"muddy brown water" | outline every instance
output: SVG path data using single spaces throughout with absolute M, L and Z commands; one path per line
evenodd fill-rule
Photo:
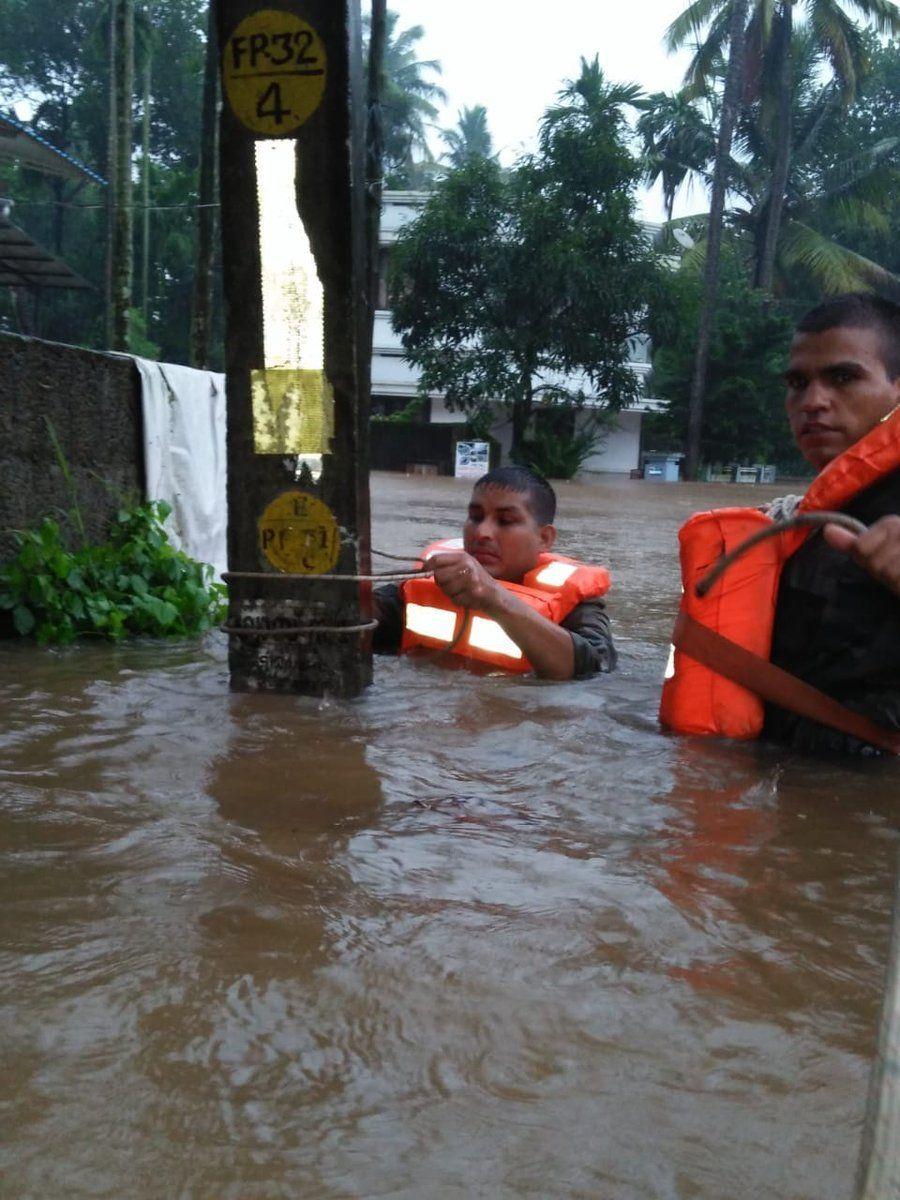
M 354 704 L 228 694 L 223 642 L 41 651 L 11 643 L 0 647 L 0 1062 L 0 1196 L 22 1198 L 339 1198 L 597 1197 L 615 1200 L 842 1200 L 850 1196 L 884 978 L 897 833 L 898 766 L 884 761 L 818 762 L 769 747 L 687 741 L 659 734 L 654 715 L 677 592 L 674 529 L 693 508 L 746 500 L 745 489 L 619 482 L 561 489 L 561 548 L 612 565 L 616 582 L 609 602 L 622 658 L 619 673 L 581 684 L 480 677 L 408 660 L 379 660 L 373 688 Z M 380 476 L 374 480 L 374 544 L 403 553 L 457 530 L 468 487 L 458 481 Z

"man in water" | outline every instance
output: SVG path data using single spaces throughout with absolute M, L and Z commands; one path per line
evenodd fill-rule
M 900 410 L 900 306 L 870 294 L 852 294 L 831 299 L 811 310 L 797 325 L 785 374 L 787 415 L 797 447 L 819 474 L 804 498 L 786 497 L 763 510 L 775 521 L 790 519 L 800 507 L 807 512 L 839 510 L 865 524 L 869 531 L 858 536 L 832 524 L 805 536 L 791 533 L 782 544 L 783 559 L 773 541 L 748 551 L 742 566 L 726 576 L 707 601 L 697 598 L 693 586 L 726 545 L 734 545 L 761 528 L 758 510 L 726 509 L 694 516 L 681 532 L 685 590 L 673 673 L 665 682 L 660 716 L 664 724 L 680 732 L 746 737 L 760 734 L 805 750 L 858 750 L 859 740 L 772 703 L 762 708 L 749 693 L 723 683 L 727 647 L 719 646 L 712 661 L 704 659 L 702 625 L 760 655 L 768 652 L 771 663 L 887 730 L 900 730 Z
M 870 527 L 861 537 L 830 525 L 819 535 L 812 534 L 787 562 L 780 578 L 771 657 L 772 662 L 892 730 L 900 726 L 900 423 L 896 462 L 875 482 L 851 498 L 842 510 Z M 785 374 L 787 414 L 794 439 L 803 456 L 819 473 L 883 421 L 900 405 L 900 307 L 875 295 L 853 294 L 826 301 L 809 312 L 797 325 Z M 766 710 L 765 735 L 805 748 L 847 748 L 847 737 L 771 705 Z
M 539 677 L 556 680 L 583 678 L 615 669 L 616 657 L 608 617 L 599 597 L 605 586 L 597 581 L 605 572 L 577 564 L 557 594 L 548 592 L 553 612 L 565 613 L 557 622 L 542 614 L 540 594 L 537 607 L 525 601 L 536 570 L 550 552 L 555 540 L 556 496 L 550 484 L 536 473 L 521 467 L 496 468 L 475 482 L 463 531 L 463 548 L 434 554 L 428 560 L 435 584 L 457 615 L 456 630 L 476 612 L 496 623 L 505 637 L 517 647 Z M 404 585 L 380 587 L 375 594 L 375 611 L 379 624 L 372 643 L 376 653 L 396 653 L 409 647 L 409 623 Z M 466 656 L 465 628 L 455 652 Z M 563 576 L 570 564 L 568 559 L 562 565 Z M 578 596 L 572 585 L 581 586 Z M 507 585 L 519 585 L 519 592 Z

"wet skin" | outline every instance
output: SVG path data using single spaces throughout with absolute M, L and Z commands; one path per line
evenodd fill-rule
M 787 385 L 786 407 L 792 433 L 801 453 L 819 471 L 867 433 L 900 403 L 900 378 L 890 379 L 883 359 L 880 332 L 870 328 L 839 327 L 816 333 L 798 333 L 793 340 L 785 378 Z
M 785 378 L 787 385 L 786 407 L 792 433 L 803 456 L 819 471 L 864 436 L 900 404 L 900 377 L 891 378 L 885 363 L 880 331 L 872 328 L 839 327 L 815 333 L 798 333 L 793 340 Z M 888 516 L 875 523 L 866 535 L 857 536 L 834 526 L 826 527 L 825 536 L 831 545 L 850 554 L 861 567 L 900 596 L 900 516 Z

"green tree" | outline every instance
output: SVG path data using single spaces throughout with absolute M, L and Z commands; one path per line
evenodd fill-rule
M 865 253 L 876 246 L 888 230 L 887 216 L 900 185 L 900 122 L 884 117 L 871 124 L 878 109 L 866 99 L 867 80 L 864 76 L 858 100 L 845 110 L 835 81 L 821 83 L 813 40 L 799 32 L 795 35 L 795 86 L 792 95 L 792 124 L 795 136 L 773 269 L 773 284 L 779 295 L 790 297 L 874 287 L 893 295 L 899 285 L 883 263 Z M 760 103 L 745 106 L 738 127 L 740 152 L 727 160 L 725 173 L 732 206 L 726 221 L 738 239 L 756 283 L 759 256 L 769 225 L 772 161 L 761 116 Z M 675 103 L 671 97 L 651 97 L 649 101 L 660 102 L 660 117 L 652 110 L 643 116 L 648 175 L 670 172 L 671 186 L 676 186 L 692 173 L 707 180 L 711 167 L 702 128 L 712 137 L 715 115 L 703 100 L 686 101 L 683 94 Z M 674 112 L 686 131 L 669 133 L 667 142 L 649 140 Z M 692 256 L 703 258 L 707 249 L 702 239 Z M 888 101 L 883 83 L 877 93 L 877 104 Z M 696 218 L 687 222 L 697 234 Z
M 652 184 L 661 179 L 664 205 L 668 221 L 672 219 L 675 198 L 680 187 L 693 172 L 699 174 L 706 164 L 715 160 L 716 132 L 713 124 L 687 91 L 683 90 L 677 94 L 654 93 L 641 100 L 641 115 L 637 123 L 637 131 L 643 143 L 644 169 L 647 181 Z
M 900 30 L 900 12 L 891 0 L 801 0 L 763 0 L 753 0 L 746 36 L 748 51 L 743 79 L 745 100 L 759 101 L 758 125 L 763 133 L 770 158 L 764 224 L 757 254 L 754 283 L 766 291 L 771 290 L 783 211 L 792 162 L 795 127 L 793 117 L 796 86 L 795 50 L 809 42 L 820 68 L 828 68 L 843 106 L 851 103 L 856 93 L 858 81 L 867 69 L 863 32 L 845 12 L 845 4 L 883 35 L 896 35 Z M 666 36 L 668 48 L 675 50 L 693 42 L 697 47 L 685 80 L 696 96 L 705 93 L 721 74 L 722 45 L 735 0 L 695 0 L 671 25 Z M 802 7 L 806 18 L 803 28 L 806 39 L 796 39 L 795 9 Z
M 856 99 L 841 117 L 828 123 L 819 138 L 815 160 L 808 165 L 809 187 L 812 191 L 833 192 L 838 198 L 849 192 L 849 203 L 836 202 L 819 214 L 819 233 L 900 277 L 900 46 L 895 42 L 883 43 L 870 33 L 865 41 L 870 70 L 860 83 Z M 854 180 L 870 172 L 879 187 L 872 187 L 863 198 L 855 194 Z M 883 278 L 874 285 L 896 300 L 900 293 L 892 282 Z
M 465 107 L 459 112 L 456 127 L 443 131 L 441 136 L 447 148 L 444 157 L 451 168 L 456 169 L 465 166 L 472 158 L 490 158 L 493 153 L 493 145 L 487 122 L 487 110 L 482 104 L 471 107 Z
M 216 207 L 218 192 L 218 131 L 219 69 L 216 39 L 214 4 L 211 0 L 209 7 L 202 101 L 203 110 L 198 175 L 198 201 L 196 254 L 191 318 L 190 363 L 197 367 L 208 367 L 211 356 L 212 329 L 211 325 L 215 258 Z
M 710 463 L 774 462 L 794 470 L 798 465 L 784 410 L 784 386 L 782 377 L 793 327 L 791 318 L 752 287 L 746 266 L 737 254 L 726 250 L 722 259 L 716 322 L 710 343 L 700 460 Z M 681 448 L 687 435 L 695 346 L 702 309 L 702 276 L 689 264 L 667 276 L 651 312 L 650 327 L 653 344 L 653 368 L 649 387 L 653 395 L 667 402 L 666 412 L 646 416 L 643 432 L 645 446 L 667 451 Z
M 110 88 L 113 98 L 110 105 L 110 162 L 115 165 L 109 173 L 110 204 L 109 265 L 110 307 L 107 317 L 107 344 L 111 349 L 127 351 L 133 280 L 134 225 L 133 149 L 134 127 L 134 0 L 112 0 L 110 28 Z
M 195 270 L 202 82 L 209 0 L 153 0 L 152 30 L 148 27 L 146 2 L 135 6 L 135 58 L 142 69 L 152 48 L 165 47 L 165 53 L 154 52 L 151 105 L 140 95 L 133 96 L 134 117 L 150 109 L 148 161 L 141 161 L 150 194 L 149 214 L 139 200 L 134 213 L 141 216 L 130 244 L 149 250 L 146 340 L 130 314 L 129 349 L 158 345 L 160 354 L 171 361 L 188 361 L 191 293 Z M 102 175 L 108 175 L 109 91 L 109 18 L 119 3 L 109 0 L 0 0 L 0 26 L 16 32 L 0 44 L 0 102 L 10 107 L 27 99 L 34 109 L 31 128 Z M 104 329 L 106 190 L 94 184 L 56 180 L 6 166 L 0 168 L 1 191 L 15 199 L 15 219 L 39 242 L 58 253 L 93 286 L 90 292 L 45 291 L 36 294 L 34 332 L 51 339 L 98 347 L 106 345 Z M 211 363 L 221 364 L 221 303 L 212 303 Z M 129 155 L 136 164 L 139 150 L 133 137 Z M 214 271 L 214 297 L 220 295 L 219 270 Z
M 707 225 L 707 249 L 704 267 L 704 289 L 694 361 L 686 438 L 686 477 L 694 480 L 698 467 L 709 350 L 715 318 L 719 273 L 719 260 L 722 240 L 728 164 L 735 127 L 738 116 L 739 92 L 743 68 L 745 41 L 744 26 L 748 0 L 732 0 L 727 27 L 729 50 L 720 110 L 711 183 L 710 208 Z
M 422 164 L 431 161 L 428 139 L 428 127 L 437 117 L 439 104 L 445 100 L 444 90 L 428 76 L 441 75 L 440 63 L 435 60 L 422 60 L 417 57 L 417 44 L 425 34 L 420 24 L 398 32 L 398 13 L 388 10 L 385 16 L 383 69 L 384 83 L 381 105 L 384 173 L 386 186 L 396 188 L 410 188 L 423 180 Z M 364 24 L 367 43 L 371 24 L 366 17 Z
M 490 401 L 502 401 L 511 415 L 514 456 L 524 457 L 531 418 L 540 406 L 581 407 L 590 400 L 615 411 L 635 399 L 640 387 L 627 362 L 627 339 L 641 330 L 646 305 L 657 278 L 656 260 L 634 215 L 639 165 L 629 151 L 625 109 L 640 96 L 636 88 L 607 83 L 595 58 L 560 94 L 559 103 L 542 118 L 538 151 L 506 173 L 491 159 L 475 158 L 440 182 L 419 218 L 401 232 L 394 257 L 393 317 L 408 359 L 420 370 L 422 392 L 440 391 L 451 408 L 477 414 Z

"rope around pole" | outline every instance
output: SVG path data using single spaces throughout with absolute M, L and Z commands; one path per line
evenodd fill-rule
M 788 520 L 774 523 L 749 537 L 719 560 L 713 567 L 695 586 L 695 592 L 698 597 L 704 597 L 733 563 L 753 547 L 771 537 L 777 536 L 792 529 L 804 527 L 818 529 L 830 524 L 836 525 L 856 535 L 861 535 L 867 532 L 867 527 L 861 522 L 843 513 L 828 511 L 800 513 Z
M 259 572 L 223 572 L 220 577 L 223 581 L 228 582 L 233 579 L 244 579 L 261 581 L 312 582 L 326 581 L 331 582 L 399 582 L 433 575 L 432 569 L 421 568 L 410 572 L 385 572 L 369 574 L 303 574 Z
M 373 548 L 370 549 L 371 554 L 394 561 L 399 561 L 406 562 L 410 561 L 415 562 L 424 562 L 422 555 L 396 555 Z
M 433 576 L 433 570 L 423 566 L 410 572 L 382 572 L 364 575 L 344 574 L 300 574 L 260 572 L 223 572 L 220 577 L 226 583 L 233 579 L 298 582 L 324 581 L 335 582 L 401 582 L 418 578 Z M 337 626 L 315 625 L 292 626 L 274 629 L 264 629 L 225 625 L 219 627 L 222 632 L 232 636 L 265 638 L 299 636 L 310 634 L 349 634 L 370 632 L 379 626 L 377 619 L 362 624 Z M 465 635 L 472 615 L 471 608 L 465 607 L 459 627 L 450 643 L 444 647 L 437 648 L 428 655 L 435 662 L 452 653 Z M 420 556 L 399 556 L 373 549 L 371 553 L 396 561 L 426 561 Z
M 269 629 L 240 626 L 223 625 L 219 627 L 221 631 L 233 636 L 256 637 L 263 638 L 296 636 L 319 633 L 330 634 L 351 634 L 368 632 L 375 629 L 379 623 L 376 619 L 361 624 L 332 626 L 324 625 L 302 625 Z

